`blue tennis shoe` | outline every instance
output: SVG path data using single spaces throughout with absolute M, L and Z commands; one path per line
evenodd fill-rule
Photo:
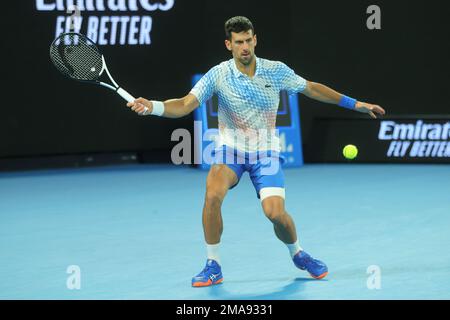
M 205 287 L 221 283 L 223 281 L 223 277 L 220 265 L 214 260 L 208 259 L 205 268 L 196 276 L 192 278 L 192 287 Z
M 293 258 L 293 262 L 299 269 L 308 271 L 313 278 L 317 279 L 321 279 L 325 277 L 328 273 L 328 269 L 326 265 L 321 261 L 313 258 L 308 254 L 304 251 L 300 250 Z

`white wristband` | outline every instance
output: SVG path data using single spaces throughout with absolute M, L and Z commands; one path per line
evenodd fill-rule
M 164 103 L 160 101 L 151 101 L 153 106 L 153 108 L 151 114 L 157 116 L 161 116 L 163 115 L 165 110 Z

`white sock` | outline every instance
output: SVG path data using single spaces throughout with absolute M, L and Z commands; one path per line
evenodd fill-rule
M 298 239 L 295 243 L 291 244 L 286 244 L 286 245 L 288 248 L 292 258 L 293 258 L 299 251 L 304 250 L 300 247 Z
M 211 245 L 210 244 L 206 244 L 207 250 L 207 259 L 211 259 L 214 260 L 220 265 L 219 251 L 220 241 L 219 243 Z

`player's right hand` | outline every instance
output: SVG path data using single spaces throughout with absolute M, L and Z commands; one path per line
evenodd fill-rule
M 132 108 L 130 109 L 140 115 L 147 115 L 152 113 L 153 107 L 152 102 L 144 98 L 140 97 L 133 102 L 129 102 L 127 103 L 127 107 Z

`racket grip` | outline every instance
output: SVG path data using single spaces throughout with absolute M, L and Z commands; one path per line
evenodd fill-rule
M 135 101 L 135 98 L 130 94 L 128 92 L 121 88 L 119 88 L 118 90 L 117 88 L 117 93 L 124 99 L 128 102 L 132 102 Z

